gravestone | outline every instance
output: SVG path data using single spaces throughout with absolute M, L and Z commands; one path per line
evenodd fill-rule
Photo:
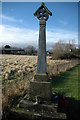
M 35 99 L 36 96 L 40 98 L 44 101 L 48 101 L 51 100 L 51 84 L 48 80 L 48 77 L 46 73 L 47 73 L 46 68 L 47 68 L 46 59 L 46 22 L 48 19 L 50 14 L 51 17 L 52 15 L 52 14 L 48 9 L 42 1 L 42 4 L 41 5 L 34 14 L 34 16 L 36 16 L 38 18 L 39 22 L 39 34 L 38 49 L 38 53 L 37 68 L 37 72 L 35 76 L 34 77 L 34 81 L 30 82 L 30 94 L 29 94 L 31 99 Z

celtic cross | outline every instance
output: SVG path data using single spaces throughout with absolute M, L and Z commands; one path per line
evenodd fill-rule
M 47 75 L 46 74 L 46 22 L 48 19 L 50 14 L 51 17 L 52 15 L 52 14 L 48 9 L 42 1 L 42 4 L 41 5 L 36 12 L 35 11 L 34 16 L 36 16 L 39 20 L 39 36 L 38 51 L 38 58 L 37 69 L 37 73 L 38 75 L 43 74 Z

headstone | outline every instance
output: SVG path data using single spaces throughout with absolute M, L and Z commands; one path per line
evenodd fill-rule
M 31 82 L 30 85 L 30 96 L 31 98 L 35 98 L 35 96 L 38 96 L 42 99 L 46 100 L 50 100 L 51 98 L 51 84 L 52 83 L 48 82 L 48 77 L 46 73 L 47 72 L 46 69 L 47 65 L 46 64 L 46 22 L 48 19 L 50 14 L 51 17 L 52 15 L 52 14 L 48 9 L 42 1 L 42 4 L 41 5 L 34 14 L 34 16 L 36 16 L 38 18 L 39 22 L 39 34 L 38 49 L 38 55 L 37 68 L 37 72 L 34 78 L 34 82 Z

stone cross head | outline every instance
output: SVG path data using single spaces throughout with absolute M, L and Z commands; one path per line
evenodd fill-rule
M 34 14 L 35 17 L 36 15 L 39 20 L 43 20 L 47 21 L 49 17 L 49 15 L 52 16 L 52 12 L 50 12 L 43 2 L 42 2 L 41 6 L 38 8 Z

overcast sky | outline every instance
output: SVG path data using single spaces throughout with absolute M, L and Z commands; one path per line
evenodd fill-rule
M 2 4 L 2 16 L 0 13 L 0 18 L 2 18 L 2 24 L 0 24 L 0 33 L 3 33 L 1 34 L 0 35 L 0 43 L 3 43 L 3 45 L 10 44 L 8 45 L 23 47 L 27 47 L 25 46 L 30 45 L 37 46 L 38 44 L 38 40 L 39 26 L 39 22 L 38 20 L 33 14 L 38 8 L 41 4 L 40 2 L 20 2 L 14 2 L 8 3 L 10 2 L 5 2 L 3 3 Z M 52 13 L 52 17 L 51 15 L 48 20 L 46 26 L 47 24 L 46 29 L 47 33 L 46 38 L 47 48 L 50 48 L 55 43 L 61 40 L 65 43 L 68 43 L 69 41 L 74 39 L 76 44 L 78 44 L 78 3 L 76 2 L 51 2 L 44 3 Z

